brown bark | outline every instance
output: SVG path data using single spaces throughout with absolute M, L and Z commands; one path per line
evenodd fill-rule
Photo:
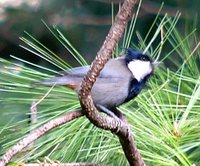
M 122 121 L 121 123 L 117 120 L 108 116 L 102 116 L 95 107 L 91 95 L 91 91 L 92 87 L 96 80 L 100 72 L 104 66 L 111 56 L 113 51 L 115 47 L 122 35 L 131 15 L 132 9 L 136 2 L 136 0 L 125 0 L 116 17 L 115 21 L 108 34 L 101 48 L 97 54 L 96 58 L 93 62 L 90 69 L 85 77 L 84 77 L 79 95 L 82 108 L 84 113 L 91 122 L 98 127 L 108 130 L 115 133 L 119 138 L 125 154 L 128 160 L 130 165 L 141 166 L 146 165 L 142 158 L 137 148 L 134 143 L 128 124 Z
M 94 62 L 92 63 L 91 68 L 82 83 L 82 87 L 79 94 L 80 98 L 81 105 L 83 109 L 83 113 L 87 116 L 90 121 L 98 127 L 114 132 L 118 136 L 122 146 L 125 154 L 128 160 L 130 165 L 141 166 L 145 165 L 145 164 L 137 148 L 134 143 L 130 129 L 128 125 L 124 120 L 120 122 L 117 120 L 108 116 L 102 116 L 96 109 L 94 105 L 90 94 L 92 87 L 95 82 L 98 75 L 103 68 L 105 64 L 111 56 L 111 54 L 122 35 L 129 19 L 129 17 L 131 14 L 131 10 L 137 0 L 125 0 L 116 17 L 115 21 L 108 34 Z M 0 166 L 6 165 L 9 161 L 15 154 L 19 152 L 28 145 L 43 135 L 48 131 L 56 127 L 83 115 L 80 111 L 74 111 L 76 112 L 71 112 L 61 117 L 52 120 L 40 127 L 36 129 L 29 134 L 15 145 L 8 150 L 2 157 L 0 162 Z
M 70 112 L 65 115 L 62 116 L 55 119 L 51 120 L 45 124 L 38 128 L 34 130 L 16 144 L 7 151 L 2 157 L 0 161 L 0 166 L 5 166 L 11 159 L 11 158 L 23 149 L 36 140 L 40 137 L 42 136 L 50 130 L 56 127 L 66 123 L 70 121 L 83 115 L 81 111 L 72 111 L 74 112 Z

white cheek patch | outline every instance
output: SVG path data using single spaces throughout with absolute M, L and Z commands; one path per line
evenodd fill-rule
M 135 60 L 130 62 L 129 61 L 128 66 L 129 70 L 131 71 L 133 75 L 137 80 L 137 81 L 141 81 L 144 77 L 151 73 L 153 69 L 151 63 L 148 61 Z

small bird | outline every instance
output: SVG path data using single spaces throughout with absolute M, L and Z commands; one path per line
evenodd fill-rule
M 125 50 L 125 54 L 118 58 L 111 59 L 107 62 L 96 81 L 92 89 L 91 93 L 95 106 L 102 111 L 108 113 L 109 109 L 112 113 L 112 110 L 136 97 L 141 91 L 144 87 L 149 78 L 153 73 L 155 64 L 147 55 L 140 51 L 135 50 L 131 48 Z M 40 84 L 47 85 L 63 85 L 68 87 L 74 90 L 78 93 L 80 89 L 82 79 L 87 73 L 89 69 L 89 66 L 79 67 L 73 68 L 65 73 L 61 76 L 56 77 L 42 81 Z

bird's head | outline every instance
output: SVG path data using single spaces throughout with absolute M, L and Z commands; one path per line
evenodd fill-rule
M 152 74 L 155 66 L 153 60 L 147 55 L 140 51 L 137 51 L 133 49 L 129 48 L 126 50 L 125 57 L 126 64 L 128 68 L 131 72 L 134 78 L 139 82 L 141 81 Z

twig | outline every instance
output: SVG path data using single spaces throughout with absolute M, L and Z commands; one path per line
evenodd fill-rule
M 11 158 L 23 149 L 43 135 L 52 129 L 56 127 L 66 123 L 70 121 L 79 117 L 83 116 L 82 112 L 79 110 L 77 111 L 75 111 L 67 113 L 67 114 L 52 120 L 51 120 L 45 124 L 38 128 L 34 130 L 25 137 L 12 147 L 3 155 L 1 160 L 0 161 L 0 166 L 5 166 L 11 159 Z
M 51 92 L 55 86 L 55 84 L 51 85 L 53 86 L 47 91 L 49 92 L 45 92 L 47 93 L 43 96 L 42 97 L 42 98 L 33 104 L 32 103 L 31 109 L 35 107 L 43 101 Z
M 96 58 L 93 62 L 90 69 L 87 74 L 84 78 L 82 82 L 80 93 L 79 95 L 82 108 L 84 113 L 91 122 L 98 127 L 114 132 L 119 138 L 125 154 L 128 160 L 130 165 L 143 166 L 145 164 L 138 150 L 133 141 L 131 133 L 129 127 L 126 123 L 121 123 L 119 126 L 119 122 L 113 118 L 106 116 L 102 116 L 97 110 L 94 105 L 91 95 L 91 89 L 97 78 L 97 77 L 104 66 L 111 56 L 114 49 L 117 43 L 121 37 L 128 22 L 131 14 L 132 8 L 135 4 L 137 0 L 125 0 L 116 17 L 115 21 L 108 34 L 100 50 L 97 54 Z
M 31 124 L 35 124 L 37 121 L 37 105 L 36 101 L 34 101 L 31 103 L 30 114 L 30 122 Z
M 37 123 L 37 108 L 36 101 L 33 101 L 31 104 L 29 118 L 29 124 L 30 126 L 36 123 Z M 27 148 L 27 149 L 31 149 L 34 145 L 34 141 L 30 144 L 29 145 Z M 34 132 L 34 130 L 31 130 L 30 133 Z

